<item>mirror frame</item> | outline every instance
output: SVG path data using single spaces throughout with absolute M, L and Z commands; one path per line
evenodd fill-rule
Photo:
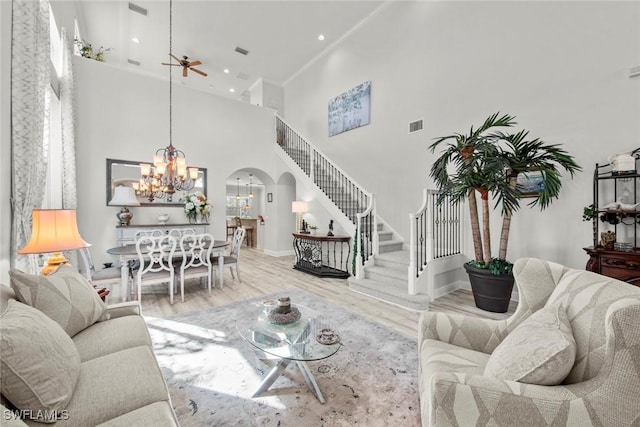
M 139 168 L 140 163 L 146 163 L 126 160 L 111 159 L 107 158 L 106 161 L 106 203 L 108 207 L 112 196 L 112 166 L 115 164 L 131 165 Z M 171 206 L 175 207 L 183 205 L 183 202 L 175 201 L 171 202 L 167 202 L 162 199 L 155 199 L 159 201 L 150 202 L 146 199 L 140 200 L 141 206 Z M 207 197 L 207 169 L 205 168 L 198 167 L 200 173 L 202 173 L 203 179 L 202 193 Z

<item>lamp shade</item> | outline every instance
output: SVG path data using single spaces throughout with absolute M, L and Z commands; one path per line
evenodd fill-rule
M 17 252 L 20 254 L 29 254 L 46 253 L 77 249 L 90 246 L 81 236 L 78 229 L 75 210 L 36 210 L 32 211 L 32 231 L 30 241 L 22 248 Z
M 136 196 L 135 191 L 132 187 L 124 186 L 117 186 L 114 190 L 113 196 L 108 205 L 115 206 L 140 206 L 140 203 Z
M 303 201 L 293 201 L 292 204 L 292 213 L 306 213 L 308 210 L 308 206 L 307 202 Z

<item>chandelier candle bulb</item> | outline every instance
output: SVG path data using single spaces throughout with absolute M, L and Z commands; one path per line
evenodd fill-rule
M 144 177 L 148 177 L 151 173 L 151 165 L 146 163 L 140 163 L 140 165 L 141 175 Z

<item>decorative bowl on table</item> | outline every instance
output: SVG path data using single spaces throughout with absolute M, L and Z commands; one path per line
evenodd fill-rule
M 285 313 L 279 312 L 277 308 L 270 311 L 267 316 L 270 323 L 278 325 L 284 325 L 293 323 L 299 320 L 301 316 L 299 309 L 295 307 L 291 307 L 289 312 Z
M 340 340 L 340 336 L 333 330 L 328 328 L 324 328 L 316 336 L 316 340 L 321 344 L 328 345 L 337 344 Z

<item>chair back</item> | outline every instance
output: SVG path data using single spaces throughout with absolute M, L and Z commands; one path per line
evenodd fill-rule
M 168 234 L 174 237 L 178 241 L 180 241 L 181 237 L 188 234 L 195 235 L 196 233 L 195 229 L 191 228 L 173 228 L 168 231 Z
M 85 265 L 85 267 L 83 270 L 85 277 L 90 281 L 92 278 L 93 273 L 95 273 L 95 266 L 90 252 L 88 247 L 80 248 L 79 251 L 82 259 Z
M 235 230 L 231 245 L 230 252 L 229 256 L 235 256 L 237 259 L 239 256 L 239 250 L 243 241 L 245 233 L 245 229 L 240 227 L 239 227 Z
M 140 237 L 146 236 L 157 237 L 163 236 L 166 234 L 164 230 L 158 229 L 152 229 L 150 230 L 140 230 L 136 231 L 134 235 L 134 239 L 137 241 Z
M 161 236 L 143 236 L 136 240 L 136 249 L 140 266 L 138 272 L 138 276 L 142 276 L 146 273 L 152 273 L 164 271 L 168 271 L 173 273 L 174 269 L 173 264 L 173 258 L 177 243 L 175 237 L 164 234 Z
M 203 266 L 211 268 L 211 252 L 214 241 L 214 237 L 209 233 L 204 233 L 200 234 L 184 234 L 180 239 L 180 247 L 182 259 L 181 271 L 193 267 L 198 267 Z
M 514 275 L 520 296 L 519 307 L 513 317 L 522 312 L 526 317 L 546 305 L 561 304 L 565 307 L 571 326 L 576 345 L 576 361 L 572 370 L 563 384 L 574 384 L 595 378 L 612 355 L 612 349 L 619 344 L 607 340 L 620 340 L 626 331 L 615 331 L 611 323 L 613 318 L 620 315 L 629 307 L 640 307 L 640 288 L 621 281 L 583 270 L 573 269 L 553 262 L 532 258 L 520 258 L 514 265 Z M 640 317 L 627 324 L 630 330 L 640 330 Z M 528 307 L 525 313 L 520 306 Z

